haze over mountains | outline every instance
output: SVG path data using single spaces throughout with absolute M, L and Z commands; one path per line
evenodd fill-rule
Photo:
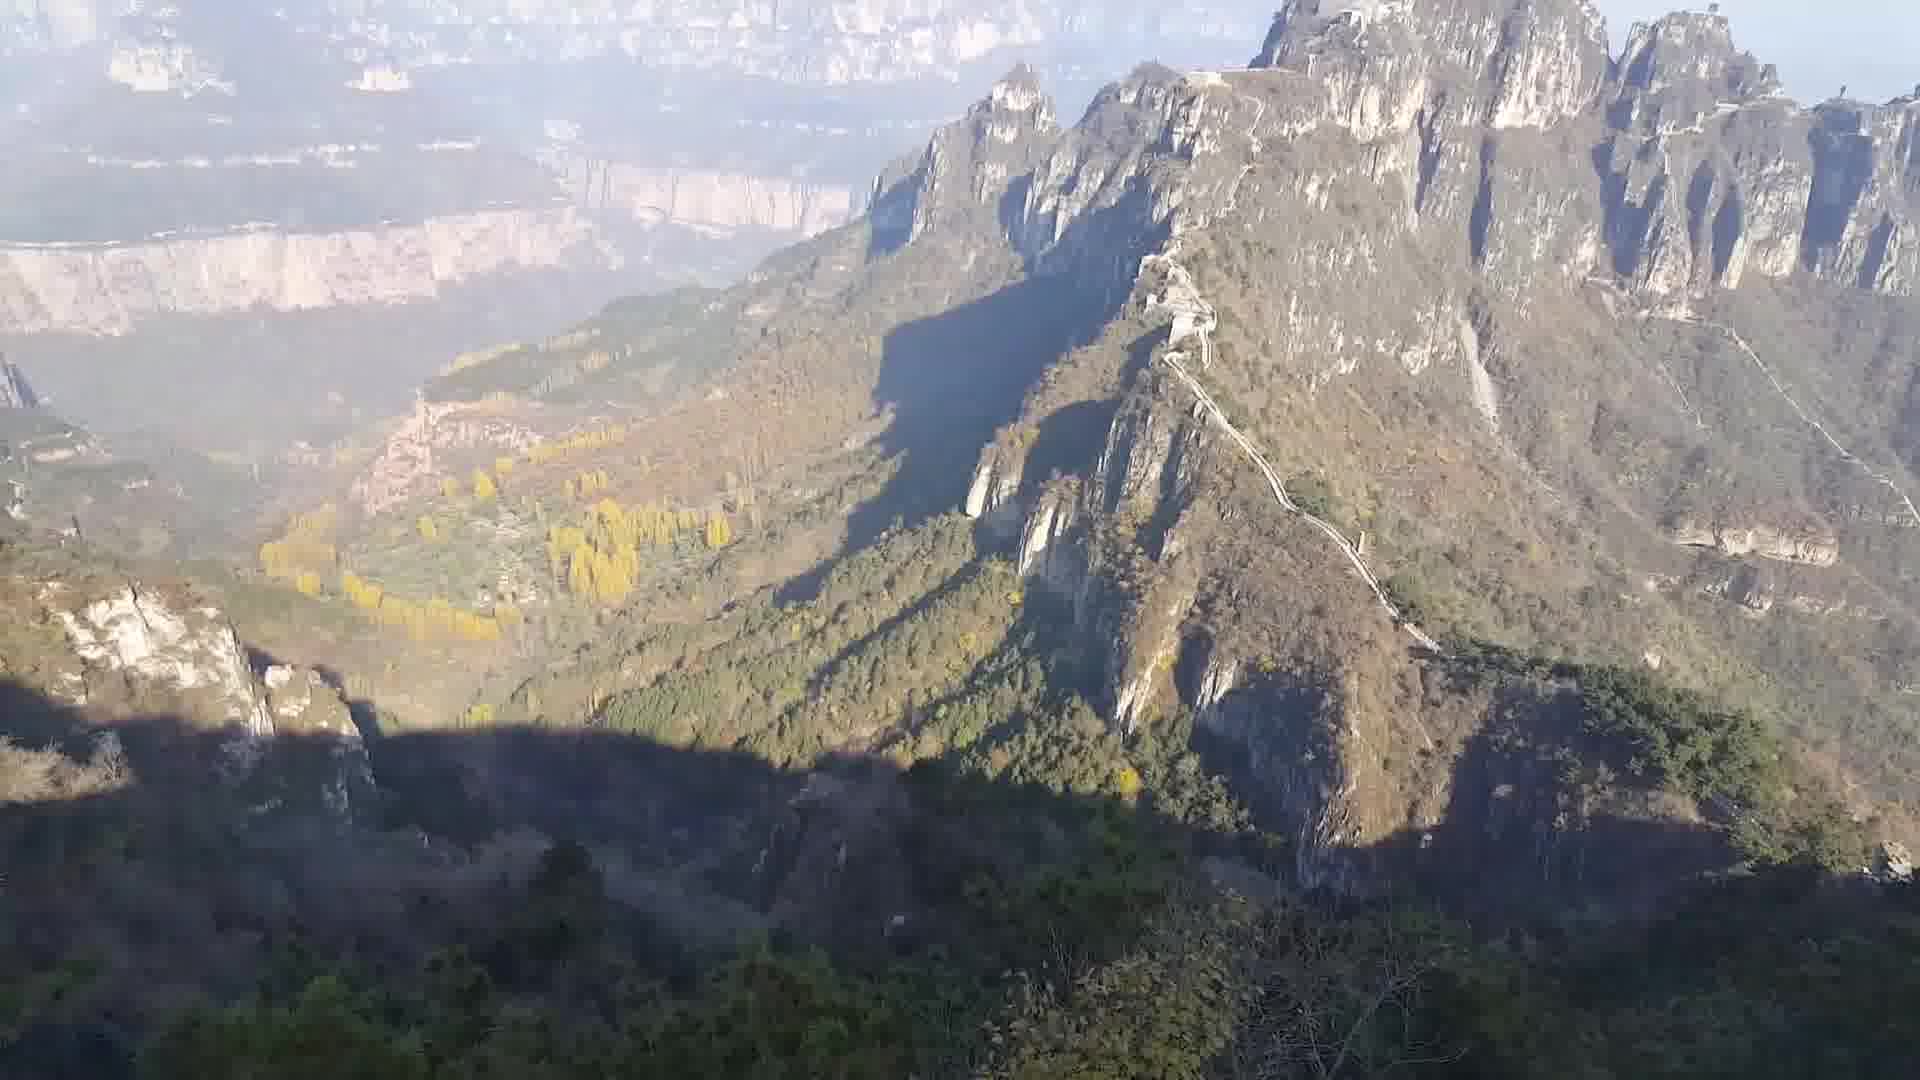
M 499 339 L 419 378 L 410 411 L 354 421 L 227 499 L 12 455 L 15 496 L 0 548 L 0 640 L 0 841 L 9 842 L 2 1063 L 93 1076 L 636 1076 L 1157 1078 L 1907 1076 L 1920 1066 L 1913 845 L 1920 818 L 1920 100 L 1795 102 L 1720 13 L 1680 13 L 1634 29 L 1616 54 L 1590 0 L 1289 0 L 1215 64 L 1142 63 L 1064 112 L 1043 59 L 964 87 L 1015 38 L 1091 25 L 1091 7 L 766 5 L 700 31 L 731 44 L 732 71 L 622 5 L 572 20 L 356 6 L 350 38 L 398 42 L 361 56 L 329 8 L 313 55 L 362 96 L 514 68 L 648 55 L 677 80 L 754 78 L 760 118 L 818 148 L 817 93 L 913 124 L 929 78 L 975 100 L 881 170 L 845 223 L 807 232 L 728 282 L 625 296 L 560 329 Z M 467 183 L 517 184 L 521 164 L 598 186 L 544 208 L 616 254 L 622 163 L 577 170 L 635 122 L 598 90 L 599 119 L 534 97 L 545 155 L 517 149 Z M 232 75 L 196 55 L 187 71 L 195 109 Z M 176 536 L 197 507 L 248 552 Z M 1229 25 L 1195 11 L 1186 31 L 1203 50 Z M 1122 38 L 1169 29 L 1171 14 L 1119 23 Z M 522 296 L 524 267 L 488 295 Z
M 32 0 L 0 13 L 1 93 L 12 165 L 0 190 L 0 332 L 15 351 L 39 334 L 50 397 L 115 429 L 150 423 L 139 407 L 166 401 L 175 437 L 199 425 L 266 440 L 291 421 L 342 421 L 329 396 L 383 410 L 402 405 L 409 385 L 458 352 L 565 324 L 616 295 L 692 280 L 725 281 L 778 244 L 844 222 L 862 207 L 877 168 L 966 101 L 959 84 L 1025 55 L 1065 88 L 1110 77 L 1148 43 L 1174 57 L 1230 57 L 1265 16 L 1256 8 L 921 4 L 446 5 L 297 3 L 266 11 L 238 1 L 156 5 Z M 192 370 L 194 384 L 226 386 L 225 400 L 180 392 L 154 368 Z M 347 309 L 372 309 L 367 318 L 329 318 Z

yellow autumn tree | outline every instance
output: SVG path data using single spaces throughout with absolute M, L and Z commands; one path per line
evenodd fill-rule
M 500 456 L 495 458 L 493 465 L 495 474 L 503 478 L 511 475 L 516 466 L 515 460 L 509 456 Z
M 436 542 L 440 537 L 439 529 L 434 519 L 430 516 L 423 515 L 418 519 L 417 529 L 422 539 L 428 542 Z
M 447 477 L 441 485 L 441 491 L 444 497 L 450 500 L 459 498 L 462 493 L 462 489 L 459 479 L 452 477 Z
M 493 500 L 498 494 L 498 490 L 492 477 L 484 470 L 476 469 L 472 481 L 473 492 L 476 499 L 483 501 Z
M 725 513 L 716 511 L 708 517 L 705 535 L 706 543 L 710 548 L 718 549 L 731 544 L 733 536 L 730 521 Z
M 318 597 L 322 588 L 321 580 L 318 574 L 311 571 L 301 571 L 295 577 L 295 589 L 307 597 Z
M 595 598 L 603 603 L 616 604 L 625 600 L 632 592 L 632 580 L 631 559 L 618 552 L 609 554 L 595 551 L 594 573 Z
M 595 592 L 594 570 L 592 549 L 583 545 L 573 551 L 569 557 L 568 588 L 573 595 L 584 598 L 591 598 Z
M 384 591 L 381 586 L 367 581 L 352 572 L 343 572 L 341 576 L 341 591 L 353 606 L 364 611 L 373 611 L 380 608 L 384 597 Z
M 574 527 L 556 525 L 550 528 L 547 548 L 551 575 L 558 581 L 564 571 L 570 571 L 570 561 L 576 552 L 588 545 L 586 530 Z
M 574 549 L 569 557 L 568 588 L 575 597 L 604 604 L 618 604 L 631 594 L 638 567 L 637 553 L 630 547 L 619 547 L 603 550 L 587 542 Z

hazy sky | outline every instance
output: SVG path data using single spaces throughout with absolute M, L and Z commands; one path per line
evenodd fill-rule
M 1911 92 L 1920 81 L 1920 0 L 1720 0 L 1721 12 L 1730 18 L 1736 43 L 1765 62 L 1778 64 L 1789 93 L 1805 102 L 1825 100 L 1846 84 L 1852 97 L 1875 102 Z M 1679 3 L 1674 0 L 1595 0 L 1605 16 L 1617 47 L 1632 22 L 1652 18 L 1676 9 L 1705 10 L 1708 3 Z

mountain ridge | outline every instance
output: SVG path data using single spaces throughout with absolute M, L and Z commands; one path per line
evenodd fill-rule
M 1426 814 L 1419 773 L 1362 746 L 1444 747 L 1476 721 L 1420 715 L 1421 675 L 1372 597 L 1362 607 L 1322 562 L 1337 552 L 1271 523 L 1272 492 L 1203 415 L 1218 410 L 1257 442 L 1284 481 L 1333 489 L 1332 531 L 1378 560 L 1389 611 L 1409 606 L 1436 640 L 1481 633 L 1676 670 L 1715 689 L 1757 679 L 1756 705 L 1804 736 L 1803 701 L 1845 702 L 1895 731 L 1912 722 L 1895 689 L 1917 610 L 1892 554 L 1913 544 L 1899 483 L 1887 487 L 1898 425 L 1831 431 L 1856 391 L 1832 374 L 1809 401 L 1800 357 L 1749 358 L 1740 329 L 1766 297 L 1797 319 L 1848 293 L 1890 328 L 1910 318 L 1910 167 L 1898 152 L 1920 115 L 1917 104 L 1792 106 L 1716 15 L 1678 15 L 1640 30 L 1616 62 L 1590 4 L 1459 1 L 1436 9 L 1386 4 L 1323 15 L 1312 2 L 1285 5 L 1250 69 L 1182 74 L 1150 66 L 1101 92 L 1076 126 L 1059 130 L 1021 71 L 878 183 L 869 218 L 710 300 L 781 337 L 837 305 L 918 326 L 860 290 L 928 258 L 964 268 L 1017 258 L 1016 278 L 947 279 L 948 304 L 990 306 L 1035 289 L 1084 312 L 1063 349 L 1016 335 L 1003 347 L 1047 356 L 964 478 L 940 477 L 910 447 L 939 429 L 938 413 L 895 413 L 909 492 L 944 491 L 1013 553 L 1018 573 L 1064 599 L 1096 661 L 1099 710 L 1122 731 L 1179 708 L 1245 740 L 1245 709 L 1294 713 L 1257 672 L 1297 667 L 1338 691 L 1325 698 L 1333 770 L 1286 780 L 1288 815 L 1334 880 L 1337 850 Z M 1827 676 L 1793 689 L 1765 673 L 1815 662 L 1840 672 L 1858 634 L 1884 659 L 1871 677 Z M 1315 643 L 1273 620 L 1306 581 L 1334 638 Z M 735 387 L 784 349 L 754 347 L 695 385 Z M 1911 347 L 1895 351 L 1845 378 L 1912 378 Z M 1296 583 L 1259 571 L 1258 542 L 1288 550 Z M 1206 326 L 1211 361 L 1173 371 L 1163 354 L 1193 345 Z M 1852 157 L 1818 152 L 1834 128 L 1858 127 Z M 1527 361 L 1571 349 L 1593 358 L 1576 368 Z M 1875 792 L 1899 800 L 1897 772 L 1878 771 Z M 1637 421 L 1620 410 L 1621 397 L 1660 404 Z M 782 420 L 760 436 L 798 456 L 806 442 L 782 443 Z M 1821 193 L 1858 189 L 1837 217 Z M 1465 483 L 1488 501 L 1435 499 Z M 581 387 L 624 377 L 617 359 Z M 1769 479 L 1757 460 L 1807 478 Z M 1513 538 L 1505 549 L 1475 543 L 1481 534 Z M 1625 445 L 1660 465 L 1621 460 Z M 1420 579 L 1453 581 L 1437 598 Z M 882 388 L 876 407 L 906 410 Z

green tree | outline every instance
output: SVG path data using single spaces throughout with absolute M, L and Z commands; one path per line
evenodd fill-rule
M 284 1008 L 260 1004 L 188 1013 L 157 1038 L 141 1056 L 140 1074 L 148 1080 L 375 1080 L 422 1080 L 429 1076 L 428 1063 L 418 1039 L 380 1024 L 339 978 L 326 975 L 313 980 L 294 1003 Z

